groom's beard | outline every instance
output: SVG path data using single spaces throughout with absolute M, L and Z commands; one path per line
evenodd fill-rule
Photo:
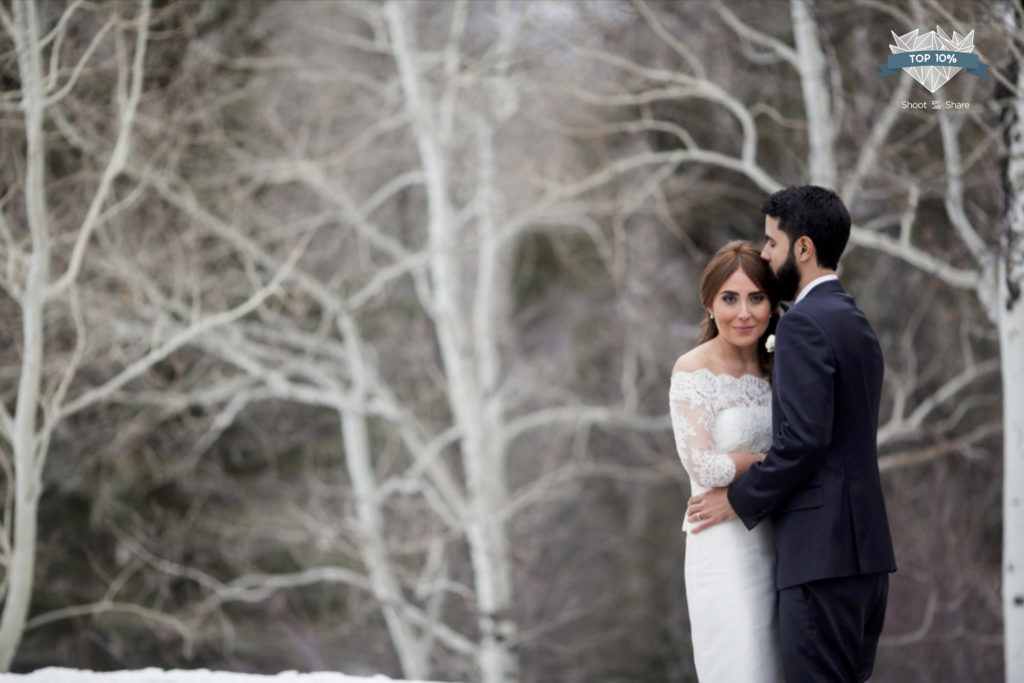
M 780 300 L 787 301 L 792 301 L 796 296 L 800 280 L 800 274 L 795 260 L 795 256 L 792 247 L 786 261 L 779 268 L 777 272 L 773 272 L 776 294 Z

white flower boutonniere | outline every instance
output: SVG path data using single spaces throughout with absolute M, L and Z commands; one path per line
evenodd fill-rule
M 775 335 L 771 333 L 767 338 L 765 342 L 765 347 L 768 353 L 773 353 L 775 350 Z

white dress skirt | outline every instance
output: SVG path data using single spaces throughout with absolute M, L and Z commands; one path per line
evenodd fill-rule
M 775 574 L 776 555 L 770 522 L 765 520 L 749 531 L 738 518 L 687 536 L 684 573 L 695 667 L 700 683 L 784 683 L 779 648 Z M 693 496 L 717 486 L 728 486 L 735 474 L 735 466 L 728 453 L 765 453 L 771 442 L 771 388 L 767 380 L 748 375 L 739 378 L 700 370 L 673 374 L 670 392 L 671 414 L 678 452 L 690 479 Z M 684 532 L 693 526 L 684 521 Z

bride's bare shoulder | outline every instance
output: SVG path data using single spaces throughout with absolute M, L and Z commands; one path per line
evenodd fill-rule
M 706 342 L 689 351 L 678 358 L 673 368 L 672 374 L 680 372 L 694 372 L 701 369 L 708 369 L 710 361 L 708 342 Z

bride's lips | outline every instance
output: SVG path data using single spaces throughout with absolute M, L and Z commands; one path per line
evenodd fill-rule
M 751 332 L 755 330 L 756 326 L 741 326 L 737 327 L 734 327 L 734 330 L 739 333 L 743 334 Z

